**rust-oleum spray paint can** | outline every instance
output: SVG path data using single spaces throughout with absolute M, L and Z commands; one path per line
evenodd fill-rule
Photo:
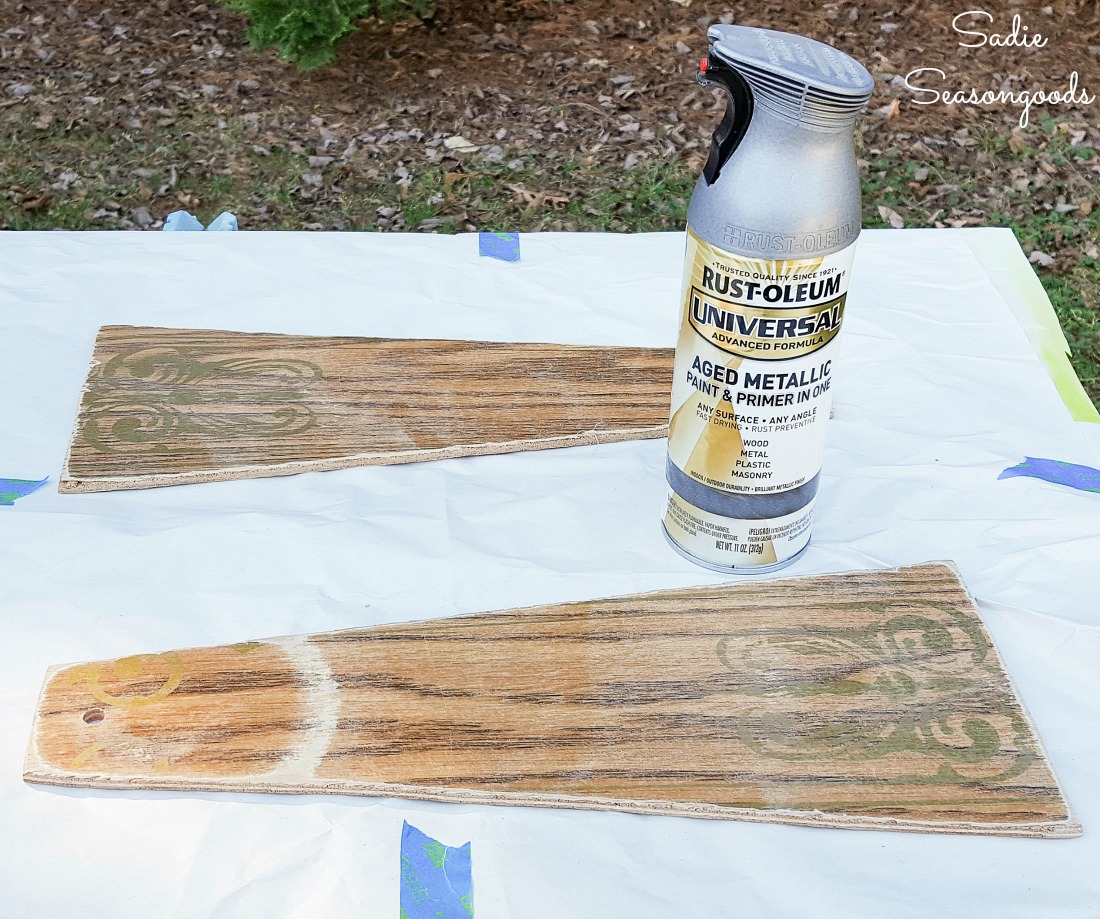
M 830 410 L 837 349 L 856 240 L 861 226 L 860 188 L 853 141 L 855 120 L 871 94 L 874 79 L 860 63 L 825 44 L 795 35 L 755 28 L 721 25 L 709 29 L 710 53 L 700 66 L 699 83 L 723 88 L 730 105 L 713 137 L 710 155 L 689 206 L 681 324 L 676 352 L 667 464 L 669 495 L 663 527 L 680 554 L 704 566 L 728 572 L 763 573 L 791 563 L 808 545 Z

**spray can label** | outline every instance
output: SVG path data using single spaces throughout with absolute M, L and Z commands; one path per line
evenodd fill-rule
M 668 471 L 671 489 L 664 527 L 676 544 L 695 559 L 724 568 L 778 565 L 796 556 L 809 541 L 813 504 L 831 404 L 832 376 L 855 245 L 821 258 L 761 259 L 735 255 L 704 242 L 688 229 L 682 320 L 676 352 L 669 437 Z

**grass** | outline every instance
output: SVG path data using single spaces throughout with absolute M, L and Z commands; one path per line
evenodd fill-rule
M 943 159 L 917 163 L 896 152 L 884 154 L 870 163 L 863 186 L 865 227 L 890 227 L 889 219 L 878 211 L 879 205 L 892 209 L 908 228 L 942 225 L 1000 226 L 1012 229 L 1024 252 L 1059 253 L 1054 265 L 1035 268 L 1066 336 L 1071 352 L 1071 364 L 1093 402 L 1100 408 L 1100 260 L 1088 250 L 1100 243 L 1100 200 L 1087 215 L 1077 210 L 1061 212 L 1035 204 L 1032 187 L 991 187 L 974 178 L 974 169 L 958 169 Z M 1071 193 L 1090 195 L 1092 181 L 1076 167 L 1095 163 L 1100 155 L 1093 148 L 1070 144 L 1059 122 L 1048 118 L 1042 124 L 1047 137 L 1040 147 L 1022 146 L 1006 136 L 979 137 L 980 146 L 991 160 L 1017 164 L 1022 172 L 1033 173 L 1042 161 L 1056 167 L 1056 177 L 1048 184 L 1049 196 L 1066 198 Z
M 306 154 L 258 144 L 255 132 L 244 122 L 196 116 L 159 129 L 155 146 L 114 137 L 91 123 L 68 128 L 57 123 L 38 130 L 27 124 L 9 136 L 10 146 L 0 168 L 0 227 L 11 229 L 110 229 L 128 226 L 136 209 L 145 208 L 158 218 L 183 207 L 208 220 L 224 209 L 236 212 L 245 227 L 276 229 L 416 230 L 426 220 L 440 233 L 477 229 L 640 231 L 682 228 L 694 180 L 685 170 L 645 164 L 611 176 L 601 164 L 562 162 L 549 174 L 544 162 L 533 156 L 504 166 L 472 160 L 457 167 L 423 166 L 405 181 L 381 174 L 363 159 L 313 169 Z M 321 176 L 320 185 L 312 186 L 302 179 L 308 175 Z M 396 211 L 380 221 L 379 208 Z M 65 182 L 65 172 L 80 176 Z
M 481 164 L 460 173 L 432 170 L 411 184 L 403 208 L 405 226 L 416 227 L 417 220 L 435 219 L 444 221 L 439 228 L 444 231 L 473 227 L 480 230 L 519 230 L 628 231 L 637 232 L 682 229 L 695 178 L 686 172 L 652 164 L 619 174 L 610 182 L 606 167 L 596 164 L 564 163 L 554 174 L 551 184 L 537 162 L 529 161 L 517 167 Z
M 1095 260 L 1087 260 L 1076 275 L 1066 277 L 1040 272 L 1040 278 L 1055 310 L 1071 350 L 1071 362 L 1083 386 L 1100 409 L 1100 311 L 1088 305 L 1084 292 L 1091 291 L 1093 304 L 1100 303 L 1100 264 Z
M 155 219 L 182 207 L 208 221 L 225 209 L 238 214 L 243 227 L 260 229 L 431 230 L 444 233 L 472 230 L 654 231 L 682 229 L 696 175 L 681 162 L 641 163 L 632 170 L 612 169 L 605 164 L 527 157 L 502 165 L 467 157 L 457 165 L 410 165 L 408 177 L 385 173 L 367 157 L 312 168 L 306 153 L 265 144 L 255 121 L 196 114 L 158 125 L 154 144 L 89 121 L 73 125 L 21 123 L 5 137 L 9 142 L 0 166 L 0 227 L 15 229 L 108 229 L 133 226 L 142 207 Z M 1085 252 L 1100 239 L 1100 200 L 1089 214 L 1038 207 L 1032 188 L 990 184 L 987 175 L 1030 174 L 1046 161 L 1055 170 L 1043 193 L 1076 196 L 1098 154 L 1092 147 L 1073 145 L 1071 133 L 1049 118 L 1025 139 L 995 134 L 977 137 L 977 146 L 954 166 L 944 158 L 915 162 L 908 152 L 888 151 L 870 157 L 863 181 L 865 227 L 890 226 L 878 207 L 890 208 L 908 228 L 941 225 L 1010 226 L 1025 252 L 1057 252 L 1055 265 L 1037 270 L 1071 346 L 1073 366 L 1091 398 L 1100 405 L 1100 262 Z M 974 156 L 987 166 L 984 177 L 972 168 Z

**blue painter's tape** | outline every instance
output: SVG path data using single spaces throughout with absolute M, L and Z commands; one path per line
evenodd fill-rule
M 162 230 L 167 231 L 204 231 L 204 226 L 198 219 L 188 212 L 183 210 L 171 212 L 166 218 Z
M 206 227 L 194 216 L 188 212 L 180 210 L 172 212 L 166 217 L 162 230 L 167 231 L 238 231 L 238 222 L 236 216 L 228 211 L 220 214 Z
M 1096 493 L 1100 493 L 1100 470 L 1088 466 L 1072 464 L 1051 459 L 1026 457 L 1024 463 L 1005 469 L 997 478 L 1004 479 L 1019 476 L 1035 477 L 1056 484 L 1063 485 L 1080 490 Z
M 418 829 L 405 822 L 402 830 L 401 855 L 400 919 L 473 919 L 471 842 L 461 847 L 448 847 L 428 836 Z
M 479 237 L 479 254 L 484 257 L 489 257 L 511 262 L 520 261 L 520 247 L 519 234 L 512 232 L 505 233 L 487 232 L 480 232 Z
M 221 212 L 206 228 L 206 232 L 229 231 L 238 231 L 238 222 L 236 216 L 230 212 Z
M 0 506 L 13 506 L 16 499 L 24 497 L 41 487 L 48 481 L 48 477 L 41 480 L 29 480 L 0 478 Z

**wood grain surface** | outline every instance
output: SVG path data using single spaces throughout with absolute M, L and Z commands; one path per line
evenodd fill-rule
M 856 828 L 1060 837 L 1080 834 L 973 604 L 950 566 L 931 564 L 906 569 L 696 588 L 137 657 L 56 668 L 46 678 L 28 751 L 25 778 L 31 782 L 97 787 L 345 793 L 484 803 L 573 807 Z
M 87 492 L 290 474 L 298 472 L 660 437 L 667 432 L 672 365 L 672 350 L 454 341 L 311 337 L 117 326 L 100 328 L 59 491 Z

